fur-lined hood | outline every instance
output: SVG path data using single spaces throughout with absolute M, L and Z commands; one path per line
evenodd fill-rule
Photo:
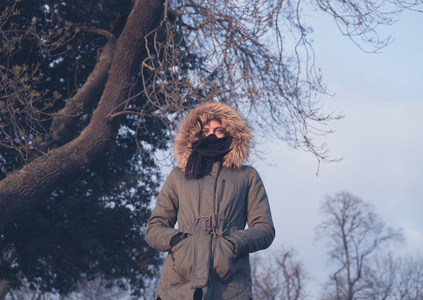
M 224 103 L 209 103 L 201 105 L 194 109 L 183 121 L 180 126 L 174 143 L 175 157 L 180 168 L 184 171 L 187 163 L 188 158 L 191 153 L 191 144 L 201 138 L 202 130 L 202 125 L 213 119 L 219 120 L 228 135 L 232 137 L 231 151 L 224 157 L 223 166 L 235 169 L 240 168 L 248 158 L 249 151 L 252 145 L 251 129 L 235 109 Z

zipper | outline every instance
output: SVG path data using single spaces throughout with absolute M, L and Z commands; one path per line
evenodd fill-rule
M 223 197 L 225 188 L 226 180 L 224 179 L 222 179 L 222 184 L 220 196 L 219 201 L 221 202 L 223 201 Z
M 219 201 L 219 199 L 216 199 L 216 195 L 218 179 L 219 179 L 220 173 L 223 167 L 221 162 L 219 162 L 219 166 L 214 184 L 213 201 L 213 211 L 216 215 L 218 219 Z M 209 247 L 210 251 L 209 262 L 209 276 L 213 276 L 212 275 L 211 273 L 214 268 L 213 264 L 213 260 L 215 249 L 215 243 L 212 241 L 214 240 L 211 235 L 210 237 Z
M 204 188 L 204 177 L 200 179 L 200 183 L 199 196 L 199 205 L 198 212 L 199 216 L 202 216 L 202 192 Z
M 222 162 L 219 162 L 219 167 L 217 172 L 215 181 L 214 185 L 213 202 L 213 211 L 217 216 L 218 214 L 218 209 L 219 199 L 216 199 L 216 194 L 218 181 L 222 167 Z

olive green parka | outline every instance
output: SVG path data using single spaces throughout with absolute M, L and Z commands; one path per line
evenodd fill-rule
M 251 143 L 250 129 L 234 108 L 222 103 L 208 103 L 200 106 L 193 110 L 181 124 L 174 144 L 175 154 L 178 166 L 172 170 L 165 182 L 157 198 L 155 206 L 146 228 L 146 241 L 154 249 L 168 252 L 157 290 L 156 299 L 168 300 L 179 299 L 183 300 L 192 299 L 195 289 L 201 288 L 203 292 L 203 299 L 232 299 L 247 300 L 252 298 L 252 287 L 250 271 L 249 253 L 270 247 L 275 235 L 268 199 L 261 179 L 254 167 L 242 165 L 247 159 Z M 211 119 L 218 119 L 232 139 L 231 150 L 222 161 L 214 164 L 211 174 L 197 180 L 186 180 L 184 171 L 191 151 L 191 144 L 201 137 L 202 124 L 206 124 Z M 179 233 L 183 233 L 183 239 L 171 248 L 171 239 Z

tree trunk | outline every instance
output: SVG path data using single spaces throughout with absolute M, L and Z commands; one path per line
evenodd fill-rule
M 146 56 L 145 41 L 145 36 L 157 26 L 163 11 L 163 0 L 136 0 L 122 33 L 118 39 L 115 54 L 111 65 L 107 82 L 99 102 L 89 124 L 77 138 L 35 159 L 21 169 L 13 172 L 0 182 L 0 230 L 17 220 L 51 193 L 54 188 L 71 177 L 77 176 L 80 171 L 85 169 L 92 163 L 101 158 L 102 154 L 109 150 L 109 146 L 114 140 L 116 136 L 118 125 L 109 115 L 123 109 L 122 102 L 126 100 L 130 92 L 132 77 L 138 69 L 141 61 Z

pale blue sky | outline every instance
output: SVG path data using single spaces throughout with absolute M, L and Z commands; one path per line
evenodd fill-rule
M 423 117 L 423 36 L 418 32 L 423 26 L 423 14 L 407 12 L 400 17 L 397 23 L 382 30 L 393 35 L 394 41 L 380 54 L 365 54 L 346 37 L 342 36 L 329 18 L 319 19 L 317 24 L 310 23 L 315 29 L 313 35 L 317 64 L 322 70 L 324 80 L 330 92 L 335 93 L 334 97 L 321 97 L 321 101 L 325 106 L 324 111 L 344 112 L 344 119 L 330 123 L 330 128 L 336 129 L 336 133 L 329 135 L 326 140 L 334 157 L 341 156 L 345 158 L 341 163 L 321 163 L 318 177 L 316 176 L 317 162 L 312 154 L 290 149 L 285 144 L 259 145 L 259 150 L 266 149 L 265 162 L 258 161 L 254 164 L 263 178 L 270 199 L 277 232 L 276 240 L 270 249 L 274 249 L 283 244 L 296 248 L 310 274 L 322 282 L 322 271 L 326 269 L 324 244 L 314 242 L 315 228 L 322 218 L 317 211 L 324 196 L 346 191 L 374 204 L 377 211 L 387 224 L 392 227 L 403 228 L 406 239 L 403 251 L 409 254 L 423 254 L 423 185 L 421 172 L 423 165 Z M 316 284 L 309 287 L 316 289 Z
M 292 149 L 283 143 L 255 145 L 263 154 L 263 160 L 252 159 L 264 182 L 269 197 L 276 228 L 276 238 L 269 250 L 276 250 L 282 245 L 294 247 L 298 252 L 298 257 L 315 281 L 309 283 L 308 287 L 312 294 L 311 299 L 318 299 L 319 284 L 324 284 L 328 270 L 326 264 L 326 250 L 323 243 L 314 242 L 315 228 L 322 219 L 318 209 L 324 196 L 346 191 L 374 205 L 377 212 L 388 226 L 403 229 L 406 240 L 399 253 L 423 255 L 423 183 L 421 172 L 423 168 L 423 117 L 423 35 L 418 32 L 423 26 L 423 14 L 407 12 L 401 16 L 396 24 L 382 29 L 383 33 L 393 35 L 393 42 L 379 54 L 366 54 L 340 33 L 329 17 L 310 18 L 308 22 L 314 29 L 313 37 L 317 66 L 321 68 L 324 82 L 333 97 L 325 96 L 320 97 L 324 112 L 343 112 L 345 119 L 331 122 L 328 127 L 337 131 L 323 139 L 330 146 L 333 157 L 344 157 L 343 161 L 336 163 L 321 163 L 318 177 L 316 173 L 318 166 L 316 158 L 310 153 Z

